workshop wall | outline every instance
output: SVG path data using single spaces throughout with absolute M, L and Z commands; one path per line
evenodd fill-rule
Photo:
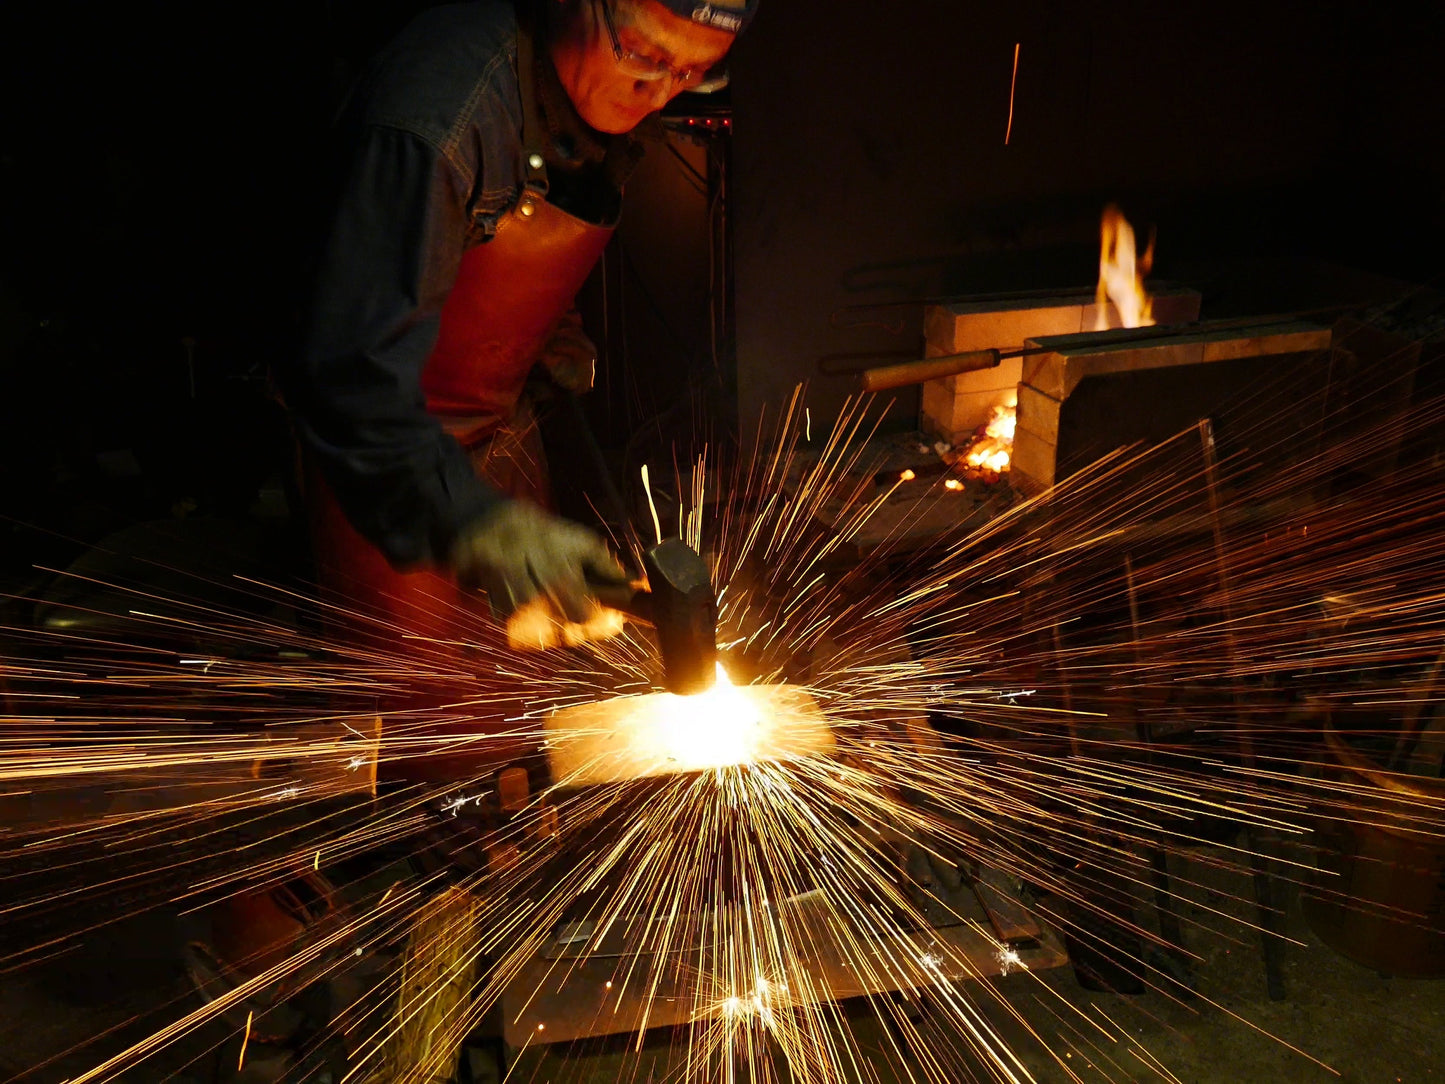
M 1119 200 L 1139 225 L 1159 227 L 1158 276 L 1188 276 L 1207 293 L 1209 261 L 1275 258 L 1349 260 L 1406 278 L 1439 274 L 1433 244 L 1445 224 L 1445 153 L 1429 114 L 1445 98 L 1434 57 L 1445 40 L 1441 9 L 1404 18 L 1394 6 L 1230 0 L 1200 6 L 1126 2 L 1084 6 L 1028 0 L 1002 6 L 926 0 L 898 7 L 852 0 L 790 0 L 765 4 L 735 56 L 734 198 L 740 412 L 744 424 L 802 380 L 811 380 L 814 419 L 837 408 L 853 381 L 820 371 L 868 364 L 864 354 L 911 353 L 922 345 L 917 306 L 855 311 L 845 306 L 959 292 L 1091 285 L 1097 271 L 1097 222 L 1103 203 Z M 1012 134 L 1004 144 L 1015 42 L 1021 45 Z M 904 420 L 916 412 L 916 392 L 903 390 L 895 413 Z
M 69 6 L 23 1 L 0 6 L 0 452 L 0 487 L 6 524 L 0 531 L 0 573 L 68 560 L 73 551 L 135 521 L 213 514 L 244 517 L 266 485 L 290 472 L 291 438 L 269 383 L 269 369 L 294 349 L 310 239 L 321 216 L 322 168 L 330 121 L 353 72 L 420 4 L 420 0 L 357 0 L 342 7 L 318 0 L 100 5 Z

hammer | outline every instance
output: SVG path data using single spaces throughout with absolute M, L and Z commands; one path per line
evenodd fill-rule
M 706 563 L 700 554 L 678 538 L 670 538 L 645 551 L 642 561 L 650 589 L 636 590 L 629 586 L 589 584 L 589 589 L 601 603 L 655 628 L 664 667 L 665 689 L 681 696 L 709 690 L 715 683 L 717 602 Z M 564 388 L 554 386 L 553 393 L 568 409 L 575 433 L 580 436 L 609 504 L 617 512 L 620 523 L 628 522 L 627 510 L 576 394 Z
M 602 603 L 654 627 L 664 668 L 665 689 L 679 695 L 689 695 L 710 689 L 716 680 L 716 644 L 717 600 L 704 558 L 679 538 L 668 539 L 646 551 L 642 560 L 650 588 L 640 591 L 629 586 L 591 585 L 592 591 Z

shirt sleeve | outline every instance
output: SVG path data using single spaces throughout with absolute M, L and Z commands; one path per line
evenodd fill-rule
M 467 228 L 467 204 L 473 182 L 424 139 L 400 129 L 375 126 L 365 129 L 342 184 L 331 229 L 321 253 L 309 326 L 289 392 L 301 445 L 313 456 L 351 523 L 398 568 L 445 561 L 458 530 L 504 498 L 476 476 L 465 452 L 427 411 L 419 380 L 437 336 L 442 307 L 456 278 Z

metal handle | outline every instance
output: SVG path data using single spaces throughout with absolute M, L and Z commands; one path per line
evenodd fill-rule
M 1000 350 L 990 349 L 941 356 L 917 361 L 863 370 L 859 375 L 860 385 L 865 392 L 875 392 L 922 382 L 933 379 L 996 367 L 1001 363 Z

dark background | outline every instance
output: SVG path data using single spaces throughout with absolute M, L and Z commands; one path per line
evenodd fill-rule
M 823 358 L 911 353 L 921 348 L 920 308 L 845 309 L 957 292 L 1091 285 L 1096 271 L 1098 211 L 1111 199 L 1159 238 L 1156 276 L 1203 290 L 1205 316 L 1299 308 L 1440 281 L 1445 222 L 1445 149 L 1440 132 L 1445 15 L 1440 6 L 1226 1 L 1199 5 L 921 2 L 891 5 L 862 0 L 769 0 L 735 51 L 732 135 L 686 140 L 654 156 L 632 189 L 623 232 L 586 297 L 609 366 L 591 412 L 621 471 L 699 429 L 749 425 L 798 381 L 811 379 L 815 425 L 840 403 L 851 381 L 818 373 Z M 316 197 L 328 123 L 354 71 L 422 4 L 412 0 L 4 5 L 0 149 L 0 512 L 10 518 L 0 559 L 12 570 L 140 519 L 255 515 L 286 475 L 290 440 L 265 374 L 292 349 L 303 282 L 303 242 L 322 212 Z M 710 303 L 731 288 L 736 294 L 736 335 L 710 322 Z M 1012 139 L 1003 145 L 1014 42 L 1021 51 Z M 725 221 L 734 262 L 708 244 Z M 905 392 L 894 415 L 906 425 L 917 402 Z
M 931 0 L 890 6 L 794 0 L 766 5 L 738 51 L 735 154 L 739 362 L 745 419 L 831 353 L 917 348 L 919 310 L 841 311 L 845 305 L 957 293 L 1092 285 L 1097 274 L 1098 216 L 1105 202 L 1118 201 L 1140 230 L 1158 227 L 1157 276 L 1203 290 L 1204 317 L 1325 305 L 1367 287 L 1319 264 L 1339 265 L 1414 281 L 1439 279 L 1445 216 L 1445 79 L 1445 6 L 1226 0 L 1190 4 L 1018 2 L 994 5 Z M 846 380 L 825 379 L 814 384 L 815 409 L 825 413 L 848 389 Z M 1004 144 L 1014 43 L 1020 46 L 1014 121 L 1009 146 Z

